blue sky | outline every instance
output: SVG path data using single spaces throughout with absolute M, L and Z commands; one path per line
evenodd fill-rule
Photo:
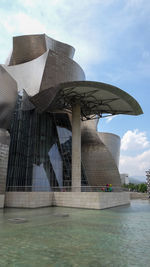
M 75 47 L 76 51 L 75 55 L 75 59 L 85 71 L 87 81 L 88 80 L 100 81 L 112 84 L 124 90 L 133 96 L 140 103 L 145 115 L 137 116 L 116 116 L 111 119 L 102 119 L 99 123 L 98 130 L 118 134 L 122 139 L 120 163 L 120 171 L 129 173 L 129 175 L 135 177 L 142 176 L 145 181 L 145 170 L 150 169 L 150 134 L 149 113 L 150 99 L 149 95 L 150 75 L 150 48 L 149 44 L 150 40 L 150 0 L 56 0 L 0 0 L 0 63 L 4 63 L 12 47 L 12 36 L 25 34 L 44 33 L 60 41 L 65 42 Z

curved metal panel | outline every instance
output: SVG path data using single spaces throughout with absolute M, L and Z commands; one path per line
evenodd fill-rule
M 88 127 L 88 129 L 95 130 L 96 131 L 97 130 L 97 126 L 99 119 L 98 118 L 93 120 L 92 119 L 90 120 L 82 121 L 81 124 L 81 129 L 85 129 L 83 128 Z
M 99 132 L 98 134 L 101 140 L 108 149 L 112 156 L 118 168 L 119 168 L 119 163 L 120 151 L 120 147 L 121 141 L 119 136 L 114 134 L 110 133 Z
M 29 62 L 12 66 L 8 66 L 2 65 L 17 82 L 18 86 L 18 90 L 25 90 L 29 96 L 33 96 L 41 91 L 55 86 L 62 82 L 78 80 L 85 80 L 85 75 L 82 69 L 76 62 L 69 58 L 64 55 L 60 55 L 51 50 L 49 50 L 41 56 Z
M 16 102 L 17 94 L 17 85 L 15 81 L 3 67 L 3 66 L 0 65 L 0 128 L 7 129 L 8 129 L 10 123 L 12 112 L 14 108 Z
M 29 35 L 19 36 L 13 37 L 13 50 L 9 65 L 15 65 L 25 63 L 34 59 L 35 59 L 40 56 L 46 52 L 46 45 L 44 33 L 39 35 Z
M 74 53 L 75 49 L 69 45 L 66 44 L 55 40 L 51 38 L 44 34 L 36 34 L 34 35 L 29 35 L 19 36 L 13 37 L 13 51 L 10 60 L 9 65 L 15 65 L 20 64 L 31 61 L 31 60 L 35 59 L 43 54 L 48 50 L 50 49 L 62 55 L 63 54 L 67 56 L 68 57 L 73 58 Z
M 46 34 L 45 37 L 47 50 L 49 49 L 55 51 L 57 53 L 61 54 L 61 55 L 63 54 L 68 57 L 72 59 L 74 55 L 75 51 L 75 49 L 71 46 L 69 45 L 55 40 L 50 37 L 49 38 Z
M 94 186 L 102 186 L 108 184 L 106 183 L 111 184 L 114 186 L 120 186 L 121 182 L 120 181 L 120 175 L 118 169 L 114 160 L 111 154 L 107 148 L 104 144 L 100 139 L 99 136 L 96 131 L 89 129 L 87 128 L 89 127 L 85 127 L 82 131 L 82 162 L 85 169 L 85 170 L 89 185 Z
M 43 76 L 43 72 L 45 67 L 48 51 L 41 56 L 40 57 L 26 63 L 12 66 L 7 66 L 3 65 L 3 66 L 8 73 L 17 81 L 18 87 L 18 91 L 23 90 L 25 90 L 28 95 L 31 96 L 36 94 L 39 93 L 41 82 Z
M 51 50 L 49 50 L 45 67 L 41 83 L 40 91 L 56 86 L 61 83 L 69 81 L 72 81 L 77 80 L 75 81 L 83 80 L 85 79 L 85 75 L 82 69 L 76 62 L 62 54 L 61 56 L 53 51 Z

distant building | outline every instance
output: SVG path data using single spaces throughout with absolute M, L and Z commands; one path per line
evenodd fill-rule
M 147 192 L 149 195 L 150 197 L 150 168 L 147 172 L 146 170 L 146 176 L 147 176 L 146 180 L 147 186 Z
M 128 174 L 124 173 L 122 174 L 120 174 L 121 182 L 122 186 L 124 184 L 128 185 L 126 184 L 129 184 L 129 178 Z

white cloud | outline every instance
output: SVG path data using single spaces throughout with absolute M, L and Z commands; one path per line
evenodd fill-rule
M 132 131 L 130 130 L 125 133 L 121 140 L 121 149 L 120 164 L 120 168 L 119 168 L 121 173 L 128 173 L 130 177 L 131 176 L 141 176 L 145 177 L 145 171 L 149 169 L 150 167 L 150 143 L 145 132 L 141 132 L 137 129 L 136 129 Z M 124 155 L 123 152 L 129 153 L 127 154 L 129 155 Z M 132 152 L 134 152 L 134 156 L 133 157 Z
M 130 130 L 125 133 L 121 140 L 121 150 L 124 151 L 131 151 L 148 148 L 150 146 L 150 142 L 148 140 L 145 132 L 141 132 L 137 129 L 136 129 L 132 131 Z
M 18 3 L 25 7 L 34 7 L 38 1 L 39 0 L 27 0 L 21 1 L 23 0 L 18 0 Z
M 103 69 L 101 67 L 103 63 L 114 61 L 118 58 L 121 58 L 119 53 L 124 53 L 124 42 L 126 47 L 135 47 L 138 42 L 140 46 L 143 38 L 134 40 L 131 34 L 137 26 L 137 21 L 149 16 L 149 5 L 147 0 L 145 6 L 143 0 L 129 0 L 121 1 L 121 5 L 117 0 L 69 0 L 12 0 L 13 8 L 10 9 L 1 5 L 0 12 L 1 22 L 0 20 L 1 38 L 6 38 L 4 42 L 8 42 L 8 36 L 37 33 L 45 33 L 53 38 L 69 44 L 76 48 L 75 59 L 83 68 L 88 75 L 87 79 L 95 79 L 95 71 L 93 71 L 93 65 L 98 65 L 100 70 L 97 76 L 100 77 Z M 135 66 L 131 71 L 131 67 L 127 68 L 125 64 L 112 67 L 111 71 L 106 71 L 106 80 L 116 82 L 125 79 L 131 79 L 135 71 L 135 76 L 142 70 L 142 75 L 148 75 L 149 71 L 149 65 L 140 65 L 135 61 Z M 1 59 L 7 56 L 7 49 L 0 54 Z M 2 31 L 7 33 L 7 38 L 2 35 Z M 144 16 L 146 11 L 148 15 Z
M 82 0 L 82 2 L 79 0 L 73 1 L 75 0 L 69 0 L 71 1 L 65 0 L 44 0 L 44 3 L 43 0 L 27 0 L 21 1 L 23 0 L 17 0 L 19 1 L 17 2 L 26 7 L 34 6 L 36 7 L 38 5 L 43 6 L 43 2 L 45 7 L 46 6 L 49 4 L 50 4 L 59 8 L 69 9 L 71 7 L 75 9 L 75 8 L 79 7 L 83 8 L 81 7 L 87 8 L 91 7 L 92 9 L 92 5 L 97 4 L 102 4 L 106 6 L 108 6 L 114 2 L 115 0 Z
M 123 1 L 118 9 L 118 1 L 112 0 L 69 0 L 71 1 L 65 0 L 13 0 L 13 8 L 10 12 L 6 7 L 1 10 L 0 15 L 2 24 L 4 24 L 6 30 L 9 34 L 14 35 L 46 32 L 50 36 L 64 42 L 66 42 L 72 45 L 76 48 L 75 60 L 77 61 L 86 69 L 88 64 L 99 64 L 113 57 L 117 57 L 118 51 L 115 47 L 122 34 L 126 35 L 126 30 L 130 29 L 131 25 L 135 23 L 134 17 L 137 16 L 136 9 L 142 6 L 142 10 L 147 10 L 142 0 L 131 0 Z M 135 11 L 134 13 L 126 11 Z
M 12 36 L 17 35 L 39 33 L 46 33 L 53 38 L 68 43 L 76 48 L 75 60 L 84 68 L 91 63 L 96 64 L 104 61 L 109 55 L 104 34 L 102 34 L 102 30 L 99 29 L 99 34 L 97 34 L 97 28 L 99 25 L 93 28 L 93 19 L 98 6 L 106 6 L 105 1 L 101 0 L 83 0 L 82 2 L 78 0 L 74 1 L 59 0 L 45 0 L 43 5 L 43 0 L 24 0 L 26 1 L 19 0 L 13 1 L 15 8 L 10 11 L 6 9 L 0 9 L 1 23 L 1 29 L 7 33 Z M 109 0 L 107 2 L 107 6 L 113 1 Z
M 113 115 L 115 116 L 110 116 L 106 117 L 106 123 L 108 123 L 112 121 L 116 116 L 117 118 L 117 115 Z
M 126 8 L 130 8 L 128 9 L 132 8 L 136 9 L 137 8 L 138 9 L 145 8 L 145 0 L 126 0 Z M 147 3 L 148 5 L 148 0 Z
M 144 151 L 144 152 L 133 157 L 129 156 L 125 156 L 121 155 L 120 160 L 120 173 L 128 173 L 130 177 L 131 176 L 135 176 L 133 177 L 140 176 L 144 176 L 145 178 L 145 171 L 147 171 L 150 167 L 150 150 L 146 150 L 148 151 Z
M 15 14 L 12 14 L 10 17 L 8 13 L 7 17 L 6 15 L 4 20 L 4 14 L 1 14 L 1 17 L 3 17 L 3 26 L 8 33 L 12 35 L 21 34 L 21 33 L 25 34 L 38 33 L 44 32 L 46 29 L 44 25 L 39 21 L 37 19 L 33 18 L 32 17 L 28 15 L 23 12 L 19 12 Z

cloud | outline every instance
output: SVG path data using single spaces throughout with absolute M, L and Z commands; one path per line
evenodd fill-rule
M 108 123 L 112 121 L 116 116 L 117 118 L 117 115 L 113 115 L 115 116 L 110 116 L 106 117 L 106 123 Z
M 150 146 L 150 142 L 148 140 L 145 132 L 141 132 L 137 129 L 136 129 L 132 131 L 130 130 L 128 130 L 124 135 L 121 140 L 121 150 L 124 151 L 134 151 L 136 150 L 148 148 Z
M 125 133 L 121 140 L 121 149 L 120 164 L 120 168 L 119 168 L 121 173 L 128 173 L 130 177 L 131 176 L 141 176 L 145 177 L 145 171 L 149 169 L 150 167 L 150 143 L 147 137 L 146 132 L 141 132 L 137 129 L 133 130 L 134 131 L 129 130 Z M 125 151 L 127 155 L 123 155 Z M 132 152 L 134 152 L 134 155 L 132 155 Z
M 76 48 L 75 60 L 82 66 L 86 68 L 87 64 L 91 63 L 96 64 L 103 61 L 107 58 L 109 54 L 105 42 L 105 37 L 99 28 L 99 34 L 97 34 L 97 29 L 99 26 L 94 27 L 93 22 L 95 17 L 97 21 L 97 16 L 96 11 L 100 4 L 102 8 L 106 6 L 105 1 L 101 0 L 83 0 L 81 3 L 79 0 L 75 1 L 57 0 L 45 0 L 43 5 L 43 0 L 15 0 L 13 3 L 13 9 L 10 10 L 6 8 L 6 6 L 0 8 L 1 24 L 1 29 L 11 36 L 16 35 L 39 33 L 46 33 L 53 38 L 68 43 Z M 107 6 L 111 4 L 112 0 L 107 0 Z
M 127 23 L 119 23 L 120 19 L 122 19 L 122 14 L 118 12 L 117 16 L 106 16 L 106 12 L 111 14 L 111 9 L 115 4 L 115 0 L 83 0 L 82 2 L 79 0 L 74 1 L 72 0 L 44 0 L 44 6 L 42 0 L 17 0 L 13 1 L 14 8 L 9 12 L 6 8 L 1 10 L 1 20 L 4 24 L 7 31 L 12 35 L 42 32 L 44 31 L 52 37 L 64 42 L 67 42 L 76 47 L 76 53 L 75 58 L 82 66 L 86 68 L 88 64 L 99 64 L 109 59 L 113 53 L 110 48 L 117 38 L 114 38 L 114 34 L 118 33 L 123 31 L 119 27 L 126 27 Z
M 126 8 L 130 8 L 128 9 L 132 8 L 137 9 L 145 8 L 145 0 L 126 0 Z
M 1 17 L 3 21 L 3 26 L 5 30 L 6 31 L 10 34 L 12 35 L 24 33 L 22 34 L 28 34 L 35 33 L 40 32 L 38 33 L 45 31 L 46 29 L 42 23 L 36 19 L 28 15 L 23 12 L 19 12 L 14 14 L 13 14 L 10 16 L 9 14 L 5 15 L 1 12 Z M 4 17 L 4 15 L 5 16 L 5 20 Z
M 1 21 L 0 23 L 1 29 L 0 33 L 5 43 L 8 42 L 8 37 L 15 35 L 38 33 L 45 33 L 53 38 L 69 44 L 76 48 L 75 59 L 83 68 L 87 74 L 87 79 L 95 80 L 101 78 L 104 80 L 115 83 L 122 80 L 129 80 L 141 72 L 141 75 L 145 76 L 149 75 L 149 65 L 143 63 L 143 57 L 141 61 L 132 59 L 131 55 L 134 54 L 135 48 L 141 47 L 141 55 L 145 55 L 145 61 L 149 48 L 143 49 L 143 38 L 137 38 L 134 34 L 138 24 L 149 18 L 150 4 L 142 0 L 125 0 L 121 1 L 111 0 L 69 0 L 23 0 L 15 0 L 11 2 L 11 8 L 5 4 L 1 5 L 0 12 Z M 1 59 L 6 58 L 9 51 L 7 51 L 8 46 L 0 53 Z M 105 62 L 110 66 L 110 71 L 103 68 Z M 125 66 L 129 58 L 130 66 Z M 143 26 L 148 26 L 148 22 Z M 131 62 L 134 62 L 134 66 L 132 66 Z M 112 67 L 110 62 L 113 62 Z
M 140 176 L 144 176 L 145 178 L 145 171 L 147 171 L 150 167 L 150 150 L 147 150 L 142 153 L 135 156 L 134 157 L 121 155 L 120 158 L 120 173 L 128 173 L 130 177 L 131 176 L 135 176 L 133 177 Z

